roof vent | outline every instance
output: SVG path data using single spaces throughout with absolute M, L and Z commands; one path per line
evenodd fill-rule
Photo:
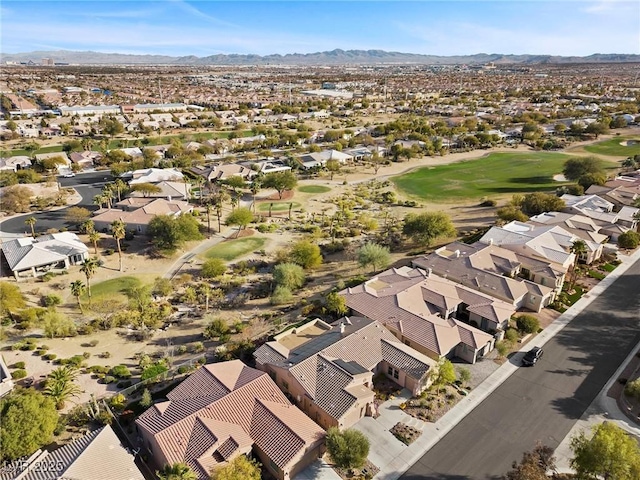
M 455 253 L 454 251 L 456 258 L 458 258 L 460 257 L 460 250 L 455 250 Z

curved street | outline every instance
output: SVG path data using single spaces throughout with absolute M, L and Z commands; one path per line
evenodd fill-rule
M 16 216 L 5 220 L 0 223 L 0 238 L 3 233 L 16 235 L 20 234 L 29 233 L 30 227 L 25 224 L 25 219 L 32 216 L 37 220 L 35 227 L 36 232 L 44 232 L 51 228 L 61 229 L 70 226 L 66 219 L 66 213 L 69 207 L 65 207 L 59 209 L 40 212 L 34 212 Z M 99 172 L 80 173 L 76 177 L 68 178 L 58 177 L 57 179 L 62 188 L 74 188 L 82 198 L 80 202 L 74 206 L 78 206 L 86 208 L 93 211 L 99 209 L 93 202 L 93 198 L 100 193 L 100 191 L 105 184 L 114 180 L 114 178 L 109 171 L 97 171 Z

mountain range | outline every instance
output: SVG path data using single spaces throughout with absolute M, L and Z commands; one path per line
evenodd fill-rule
M 190 56 L 143 55 L 82 51 L 40 51 L 12 54 L 0 54 L 0 63 L 13 62 L 19 63 L 30 62 L 40 64 L 43 58 L 48 58 L 55 62 L 82 65 L 166 65 L 186 66 L 209 65 L 346 65 L 403 64 L 451 65 L 462 64 L 483 64 L 491 62 L 498 64 L 566 64 L 589 63 L 617 63 L 640 62 L 640 54 L 596 54 L 585 56 L 520 55 L 486 54 L 451 56 L 428 55 L 375 50 L 336 50 L 305 54 L 265 55 L 218 54 L 204 57 Z

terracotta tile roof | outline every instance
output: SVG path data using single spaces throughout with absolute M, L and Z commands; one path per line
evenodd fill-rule
M 144 477 L 135 464 L 134 458 L 121 443 L 110 426 L 105 426 L 51 452 L 45 451 L 35 457 L 28 467 L 17 478 L 15 471 L 0 472 L 0 480 L 16 479 L 25 480 L 137 480 L 144 480 Z
M 287 369 L 315 403 L 335 419 L 341 418 L 354 404 L 358 399 L 371 396 L 373 392 L 354 381 L 359 375 L 370 374 L 383 359 L 415 378 L 420 379 L 435 365 L 435 361 L 407 346 L 400 343 L 396 337 L 379 322 L 363 317 L 346 317 L 333 324 L 332 329 L 291 350 L 286 358 L 274 350 L 275 342 L 268 342 L 260 347 L 254 354 L 258 362 L 264 364 L 271 364 Z
M 438 307 L 452 309 L 465 300 L 477 303 L 498 303 L 506 310 L 510 308 L 507 304 L 470 290 L 447 280 L 417 269 L 404 268 L 384 271 L 373 279 L 358 286 L 344 290 L 340 294 L 344 296 L 348 306 L 361 315 L 374 319 L 409 338 L 439 355 L 444 355 L 461 342 L 474 348 L 484 345 L 492 339 L 491 335 L 451 318 L 445 319 L 433 314 L 433 307 Z
M 184 460 L 199 472 L 200 478 L 208 478 L 208 470 L 217 463 L 254 444 L 268 455 L 283 471 L 288 468 L 288 463 L 301 452 L 324 436 L 324 431 L 289 402 L 267 374 L 248 367 L 238 360 L 207 365 L 200 369 L 167 395 L 168 401 L 143 413 L 136 422 L 145 434 L 154 436 L 168 464 Z

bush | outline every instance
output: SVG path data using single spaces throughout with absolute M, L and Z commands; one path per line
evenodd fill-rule
M 209 279 L 218 277 L 222 275 L 226 272 L 227 268 L 225 262 L 219 258 L 211 258 L 203 263 L 201 273 L 202 277 Z
M 630 230 L 618 236 L 618 247 L 628 249 L 633 249 L 637 248 L 640 243 L 640 234 L 634 231 Z
M 99 341 L 94 339 L 89 342 L 89 345 L 92 347 L 96 347 L 98 345 Z
M 273 293 L 270 298 L 271 305 L 280 305 L 291 302 L 293 299 L 293 295 L 290 289 L 284 286 L 279 285 L 275 289 Z
M 44 354 L 42 358 L 46 360 L 55 360 L 57 357 L 57 355 L 53 353 Z
M 625 388 L 624 390 L 625 394 L 638 400 L 640 400 L 640 378 L 636 379 L 636 380 L 626 383 Z
M 130 378 L 132 374 L 127 366 L 122 364 L 120 365 L 114 366 L 114 367 L 110 369 L 109 374 L 119 379 L 125 379 Z
M 149 379 L 154 378 L 168 371 L 168 367 L 166 366 L 164 362 L 157 362 L 144 369 L 141 376 L 141 380 L 145 380 Z
M 22 369 L 18 369 L 20 370 L 16 370 L 11 374 L 12 378 L 12 379 L 17 380 L 24 378 L 28 375 L 27 374 L 26 370 Z
M 518 331 L 512 328 L 508 328 L 505 333 L 505 339 L 512 343 L 517 342 L 518 338 Z
M 496 343 L 496 349 L 500 357 L 505 357 L 507 354 L 510 348 L 510 343 L 506 341 L 503 340 Z
M 17 362 L 12 365 L 11 368 L 20 369 L 24 369 L 25 367 L 25 362 L 21 361 L 19 362 Z
M 41 302 L 43 306 L 48 307 L 54 307 L 61 304 L 63 302 L 62 301 L 61 297 L 55 294 L 49 294 L 43 297 L 42 296 Z
M 516 318 L 516 322 L 517 328 L 520 332 L 528 334 L 535 333 L 538 331 L 540 327 L 538 319 L 530 315 L 521 315 Z
M 341 432 L 337 428 L 333 427 L 327 431 L 326 442 L 327 449 L 332 460 L 338 467 L 348 469 L 359 468 L 363 466 L 366 461 L 369 451 L 369 441 L 366 436 L 359 431 L 354 429 L 347 429 Z
M 276 285 L 288 288 L 290 290 L 294 290 L 303 286 L 305 282 L 305 274 L 303 269 L 301 266 L 294 263 L 283 263 L 275 266 L 273 273 L 273 277 Z
M 494 200 L 488 199 L 484 200 L 482 200 L 480 204 L 480 207 L 495 207 L 497 204 L 498 203 Z
M 194 342 L 191 346 L 191 352 L 194 353 L 199 353 L 204 351 L 204 344 L 201 342 Z
M 185 345 L 179 345 L 178 347 L 177 345 L 175 352 L 177 355 L 181 355 L 186 353 L 187 351 L 187 346 Z
M 108 375 L 102 379 L 102 383 L 107 384 L 115 383 L 116 382 L 116 378 L 112 376 Z

